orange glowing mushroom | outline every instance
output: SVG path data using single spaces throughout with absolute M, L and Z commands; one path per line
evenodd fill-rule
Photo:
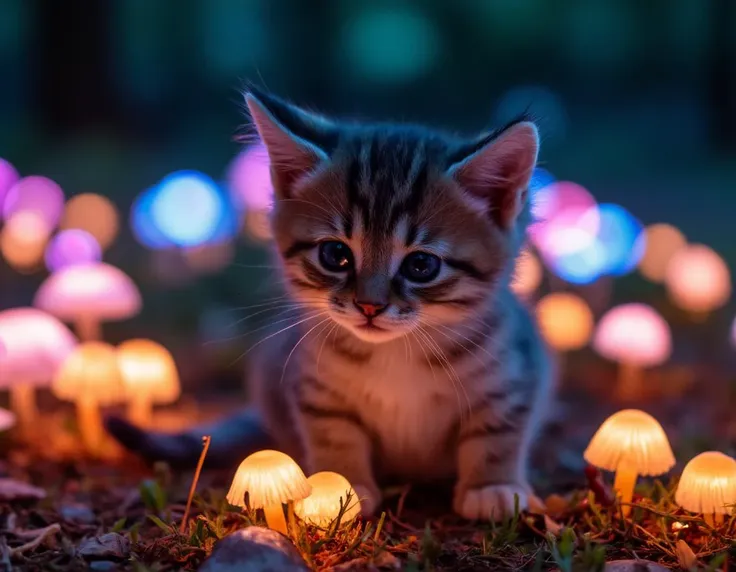
M 675 495 L 675 502 L 686 510 L 696 513 L 702 513 L 706 522 L 712 526 L 723 523 L 723 515 L 731 514 L 736 503 L 736 460 L 722 453 L 711 451 L 699 454 L 688 462 L 681 475 Z
M 656 223 L 645 228 L 645 236 L 646 250 L 639 262 L 638 267 L 641 274 L 652 282 L 659 283 L 664 281 L 668 264 L 676 253 L 688 245 L 685 237 L 678 229 L 671 225 L 662 223 Z
M 128 416 L 131 421 L 145 427 L 150 426 L 152 418 L 152 410 L 153 404 L 167 404 L 176 401 L 181 393 L 177 368 L 173 358 L 166 348 L 159 344 L 150 340 L 142 339 L 135 339 L 124 342 L 118 346 L 118 360 L 128 396 Z
M 44 251 L 50 236 L 51 228 L 41 215 L 33 211 L 19 211 L 8 219 L 0 234 L 0 250 L 3 256 L 10 266 L 21 272 L 31 271 L 40 267 L 43 261 Z
M 231 505 L 245 507 L 245 495 L 248 494 L 248 503 L 251 508 L 263 509 L 268 527 L 287 535 L 286 523 L 282 504 L 302 500 L 310 495 L 312 488 L 298 464 L 286 454 L 272 450 L 262 450 L 247 457 L 238 468 L 226 498 Z
M 92 193 L 84 193 L 72 197 L 66 204 L 60 227 L 62 229 L 78 229 L 86 231 L 94 237 L 103 250 L 109 247 L 116 237 L 119 227 L 119 218 L 116 208 L 111 201 L 104 196 Z
M 675 465 L 675 459 L 665 432 L 659 423 L 650 415 L 640 410 L 629 409 L 618 412 L 606 419 L 594 435 L 584 453 L 584 457 L 587 462 L 601 469 L 615 472 L 614 490 L 621 497 L 623 515 L 628 515 L 636 481 L 638 476 L 657 476 L 667 472 Z
M 603 357 L 619 364 L 619 378 L 617 386 L 617 394 L 621 399 L 630 400 L 637 398 L 641 394 L 640 386 L 643 368 L 660 365 L 669 358 L 672 348 L 670 328 L 662 317 L 651 307 L 643 304 L 632 303 L 618 306 L 608 311 L 600 320 L 593 339 L 593 347 Z
M 563 352 L 580 349 L 586 345 L 590 339 L 593 328 L 594 321 L 592 313 L 586 302 L 580 297 L 572 293 L 556 292 L 545 296 L 539 300 L 536 309 L 536 314 L 541 331 L 548 344 L 558 351 Z
M 114 346 L 98 341 L 90 341 L 82 344 L 65 360 L 55 377 L 52 387 L 53 393 L 60 399 L 73 402 L 77 410 L 77 420 L 81 436 L 88 451 L 93 454 L 98 454 L 103 441 L 104 431 L 99 410 L 100 406 L 107 406 L 123 402 L 125 398 L 125 388 L 117 357 L 117 352 Z
M 294 511 L 297 516 L 306 522 L 323 528 L 329 526 L 338 516 L 342 506 L 344 510 L 341 522 L 348 522 L 359 516 L 361 509 L 360 502 L 355 491 L 348 480 L 340 474 L 329 471 L 324 471 L 313 474 L 306 480 L 312 488 L 311 494 L 304 499 L 296 502 L 294 506 Z M 351 497 L 348 502 L 348 493 Z
M 681 308 L 697 315 L 705 315 L 727 303 L 731 294 L 731 279 L 729 270 L 723 259 L 712 249 L 704 245 L 694 244 L 681 249 L 674 255 L 668 264 L 665 279 L 665 283 L 669 296 L 674 303 Z

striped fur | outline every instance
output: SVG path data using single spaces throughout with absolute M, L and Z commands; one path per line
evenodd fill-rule
M 515 493 L 524 507 L 531 493 L 525 475 L 530 443 L 548 397 L 550 371 L 546 354 L 529 313 L 508 290 L 508 277 L 524 233 L 526 190 L 536 156 L 536 130 L 523 120 L 490 135 L 464 141 L 415 127 L 342 124 L 309 114 L 266 94 L 250 94 L 248 104 L 261 137 L 269 150 L 277 196 L 271 222 L 289 293 L 302 307 L 299 325 L 271 338 L 250 376 L 256 381 L 255 403 L 264 414 L 267 431 L 309 471 L 334 470 L 344 474 L 364 496 L 363 509 L 371 513 L 380 499 L 378 482 L 384 478 L 425 479 L 456 477 L 455 509 L 468 518 L 503 517 L 513 510 Z M 410 253 L 421 251 L 441 258 L 439 275 L 427 284 L 413 282 L 401 274 L 402 263 Z M 347 272 L 332 272 L 321 264 L 319 250 L 323 241 L 341 241 L 352 252 L 352 265 Z M 358 311 L 354 302 L 367 300 L 387 309 L 371 320 Z

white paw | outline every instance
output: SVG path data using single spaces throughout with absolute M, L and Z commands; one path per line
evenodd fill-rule
M 372 488 L 361 484 L 355 484 L 353 487 L 360 502 L 361 510 L 361 515 L 368 517 L 373 515 L 381 500 L 380 492 L 376 488 Z
M 485 520 L 500 521 L 513 516 L 515 509 L 515 495 L 518 495 L 518 502 L 519 512 L 528 509 L 531 492 L 528 486 L 516 484 L 508 484 L 504 485 L 489 485 L 479 488 L 466 490 L 455 498 L 455 511 L 463 517 L 470 520 Z

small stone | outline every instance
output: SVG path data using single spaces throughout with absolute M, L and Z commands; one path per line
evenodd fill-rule
M 619 560 L 607 562 L 604 569 L 604 572 L 669 572 L 670 568 L 665 567 L 653 561 L 629 559 L 627 560 Z
M 85 504 L 79 503 L 71 503 L 62 505 L 59 511 L 64 520 L 80 524 L 91 524 L 95 522 L 95 516 L 90 507 Z
M 122 560 L 128 558 L 130 554 L 130 541 L 125 537 L 117 533 L 108 533 L 101 536 L 86 539 L 81 542 L 77 550 L 78 555 L 88 560 L 102 560 L 107 559 Z
M 309 568 L 291 541 L 282 534 L 263 527 L 252 526 L 233 533 L 218 542 L 215 546 L 212 553 L 199 569 L 200 572 L 309 572 Z
M 104 572 L 118 570 L 120 569 L 120 564 L 113 562 L 104 560 L 100 561 L 91 562 L 88 569 L 95 571 Z

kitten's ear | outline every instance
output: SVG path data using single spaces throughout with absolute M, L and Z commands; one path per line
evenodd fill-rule
M 539 146 L 538 131 L 534 123 L 527 121 L 514 124 L 484 144 L 476 145 L 470 153 L 453 164 L 448 172 L 474 199 L 482 201 L 491 217 L 504 229 L 512 227 L 522 210 L 527 199 L 528 189 L 537 159 Z
M 259 93 L 249 92 L 245 96 L 247 106 L 260 138 L 266 147 L 269 155 L 273 185 L 278 199 L 291 196 L 294 183 L 304 174 L 313 171 L 319 163 L 328 158 L 327 151 L 319 144 L 324 142 L 334 127 L 331 123 L 319 116 L 311 114 L 274 97 Z

